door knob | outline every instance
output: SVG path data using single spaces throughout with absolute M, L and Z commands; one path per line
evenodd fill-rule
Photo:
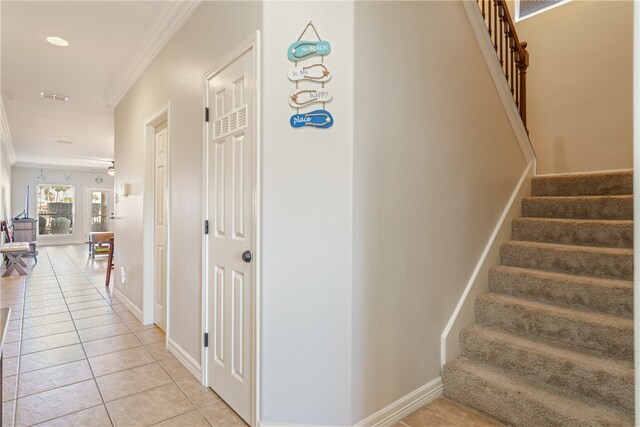
M 251 251 L 248 250 L 242 253 L 242 260 L 247 263 L 250 263 L 252 259 L 252 255 Z

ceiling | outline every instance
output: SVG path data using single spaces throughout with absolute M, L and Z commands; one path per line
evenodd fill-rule
M 1 1 L 1 91 L 17 165 L 45 166 L 102 169 L 106 170 L 114 156 L 114 107 L 155 55 L 188 17 L 196 2 L 162 1 Z M 68 103 L 39 97 L 42 91 L 69 96 Z M 68 47 L 53 46 L 45 40 L 50 36 L 60 37 L 70 42 Z

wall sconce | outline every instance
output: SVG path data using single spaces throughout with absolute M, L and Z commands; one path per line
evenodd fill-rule
M 111 166 L 109 166 L 107 171 L 108 175 L 113 176 L 115 175 L 115 164 L 112 160 L 111 164 L 112 162 Z
M 40 182 L 44 182 L 47 178 L 43 173 L 43 169 L 41 169 L 40 175 L 37 176 L 37 180 Z

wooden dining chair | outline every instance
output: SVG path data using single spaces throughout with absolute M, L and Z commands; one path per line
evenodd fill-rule
M 111 270 L 112 270 L 114 266 L 113 262 L 114 248 L 114 238 L 110 236 L 109 240 L 109 244 L 108 261 L 107 266 L 106 277 L 105 286 L 108 287 L 110 286 Z

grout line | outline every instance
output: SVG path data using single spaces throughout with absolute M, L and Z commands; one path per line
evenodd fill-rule
M 105 408 L 105 413 L 106 411 L 108 415 L 108 412 L 104 404 L 99 404 L 93 406 L 66 414 L 44 421 L 40 423 L 45 423 L 61 419 L 61 418 L 75 414 L 81 412 L 85 410 L 93 409 L 101 406 Z
M 19 393 L 21 373 L 22 351 L 22 346 L 24 326 L 24 315 L 26 304 L 23 300 L 22 311 L 22 317 L 20 320 L 20 333 L 21 337 L 20 342 L 20 348 L 17 361 L 16 388 L 15 404 L 14 406 L 13 417 L 11 421 L 12 426 L 16 424 L 18 413 Z M 32 277 L 27 274 L 24 281 L 23 292 L 23 298 L 26 297 L 26 293 L 27 287 Z M 46 260 L 50 263 L 48 264 L 51 265 L 48 253 L 45 249 Z M 34 263 L 29 272 L 32 272 L 37 264 Z
M 98 392 L 103 405 L 104 405 L 106 411 L 110 422 L 113 427 L 115 424 L 108 409 L 102 392 L 97 382 L 96 376 L 92 366 L 90 362 L 89 363 L 89 358 L 83 345 L 81 343 L 81 347 L 88 365 L 89 365 L 89 369 L 91 373 L 93 382 Z M 71 318 L 79 341 L 82 342 L 77 326 L 75 322 L 76 319 Z M 71 257 L 67 254 L 66 250 L 63 249 L 64 254 L 71 259 Z M 66 304 L 66 298 L 63 296 L 64 299 Z
M 28 372 L 35 372 L 41 370 L 60 366 L 85 360 L 89 368 L 95 385 L 98 390 L 102 401 L 102 405 L 96 405 L 46 420 L 41 422 L 49 421 L 67 416 L 79 412 L 99 406 L 103 406 L 107 414 L 112 425 L 114 424 L 99 386 L 98 386 L 95 374 L 91 365 L 89 362 L 89 358 L 84 347 L 84 343 L 99 340 L 111 338 L 131 333 L 139 340 L 138 333 L 132 329 L 133 328 L 126 323 L 132 321 L 136 321 L 135 319 L 127 321 L 120 317 L 119 312 L 115 311 L 112 313 L 123 321 L 109 324 L 94 326 L 94 328 L 115 324 L 124 323 L 130 331 L 124 334 L 120 334 L 89 340 L 83 342 L 80 338 L 79 330 L 92 329 L 90 328 L 77 329 L 76 320 L 83 320 L 81 319 L 75 319 L 71 316 L 70 320 L 29 327 L 32 328 L 71 321 L 74 327 L 74 331 L 61 332 L 34 338 L 24 339 L 24 327 L 23 329 L 24 318 L 20 319 L 21 324 L 20 331 L 20 352 L 18 358 L 18 369 L 17 376 L 20 375 L 20 364 L 22 356 L 22 342 L 34 339 L 40 339 L 57 335 L 75 332 L 80 342 L 54 348 L 41 350 L 43 351 L 59 349 L 76 345 L 80 345 L 83 351 L 85 358 L 74 361 L 70 361 L 46 367 L 47 368 L 38 369 Z M 165 368 L 159 359 L 152 352 L 148 346 L 158 343 L 144 343 L 140 341 L 140 346 L 133 347 L 126 349 L 105 353 L 103 354 L 109 354 L 141 347 L 144 347 L 146 351 L 150 353 L 154 361 L 150 363 L 113 372 L 107 375 L 118 373 L 148 365 L 152 363 L 157 363 L 167 374 L 171 382 L 163 385 L 164 386 L 173 383 L 180 391 L 193 405 L 198 412 L 205 420 L 209 424 L 209 422 L 194 402 L 190 399 Z M 91 285 L 97 290 L 103 300 L 105 300 L 112 309 L 114 305 L 120 304 L 120 300 L 115 300 L 111 294 L 107 297 L 99 291 L 95 284 L 91 281 Z M 50 265 L 58 283 L 58 287 L 62 290 L 62 287 L 59 280 L 63 280 L 62 275 L 58 276 L 55 269 L 52 264 L 51 257 L 46 249 L 45 252 Z M 19 378 L 18 376 L 16 387 L 16 395 L 14 413 L 17 414 L 17 410 Z M 64 387 L 82 382 L 86 382 L 92 379 L 87 380 L 78 381 L 48 390 L 43 391 L 51 391 L 59 388 Z M 69 304 L 63 290 L 62 297 L 70 315 Z M 127 397 L 146 392 L 159 387 L 156 387 L 126 396 Z M 61 249 L 73 262 L 73 258 L 67 253 L 67 248 L 63 247 Z M 23 299 L 26 292 L 27 281 L 25 280 L 23 291 Z M 189 412 L 194 409 L 192 409 L 167 419 L 174 418 Z M 38 392 L 20 397 L 20 399 L 37 394 L 43 392 Z M 82 319 L 105 316 L 103 315 L 92 316 Z M 24 312 L 26 305 L 23 301 L 22 311 Z M 142 329 L 141 334 L 148 329 Z M 82 271 L 76 263 L 77 268 Z M 56 315 L 61 313 L 52 313 Z M 39 352 L 28 353 L 35 354 Z M 166 421 L 165 419 L 158 422 Z M 215 400 L 212 404 L 219 400 Z M 91 357 L 97 357 L 101 355 Z

